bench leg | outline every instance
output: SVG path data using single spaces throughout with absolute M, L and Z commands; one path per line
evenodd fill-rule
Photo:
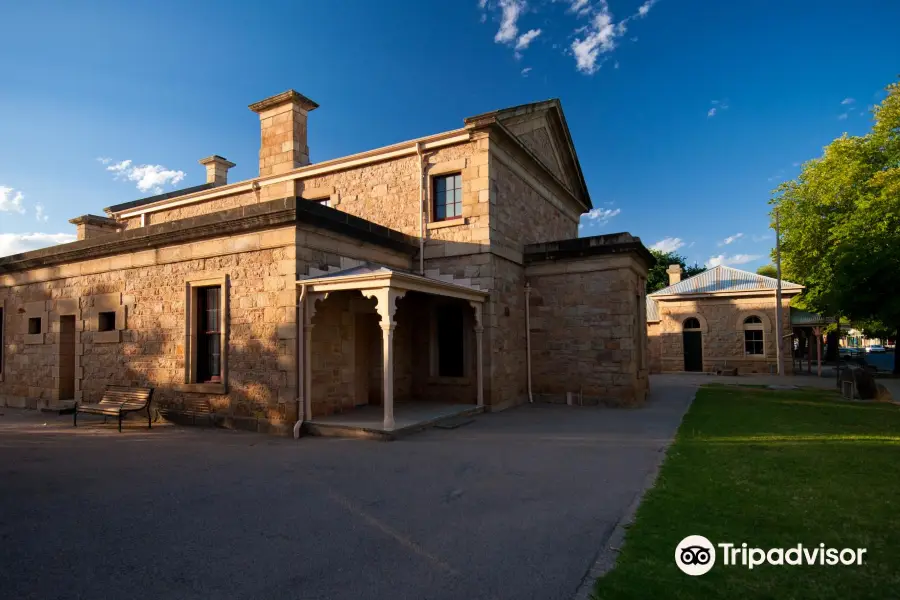
M 121 432 L 122 430 L 122 413 L 120 412 L 118 416 L 118 431 Z
M 152 421 L 150 407 L 149 402 L 147 407 L 148 423 L 148 429 L 152 429 Z
M 73 413 L 73 426 L 76 427 L 77 427 L 77 405 L 76 403 L 75 410 Z

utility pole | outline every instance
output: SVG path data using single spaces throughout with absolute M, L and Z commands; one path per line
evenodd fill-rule
M 778 375 L 784 377 L 783 356 L 783 336 L 782 285 L 781 257 L 780 250 L 780 224 L 778 206 L 777 204 L 774 209 L 775 215 L 776 245 L 776 270 L 777 274 L 776 295 L 776 351 Z

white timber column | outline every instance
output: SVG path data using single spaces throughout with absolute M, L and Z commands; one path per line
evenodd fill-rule
M 476 337 L 476 374 L 477 396 L 477 406 L 484 407 L 483 370 L 483 334 L 484 328 L 482 322 L 482 314 L 483 304 L 479 302 L 469 302 L 474 309 L 475 321 L 474 329 Z
M 376 298 L 377 302 L 376 309 L 381 319 L 380 325 L 383 337 L 383 396 L 382 400 L 384 413 L 383 426 L 384 430 L 392 430 L 395 426 L 393 398 L 394 378 L 394 367 L 393 336 L 396 325 L 394 318 L 397 309 L 396 301 L 405 295 L 405 291 L 392 288 L 383 288 L 375 290 L 364 292 L 365 296 L 371 298 Z
M 304 372 L 304 389 L 305 415 L 307 420 L 311 420 L 312 416 L 312 399 L 311 395 L 312 381 L 312 334 L 314 326 L 312 321 L 317 309 L 316 305 L 318 301 L 323 301 L 327 298 L 327 293 L 307 293 L 307 297 L 305 303 L 305 316 L 303 320 L 304 350 L 303 364 Z

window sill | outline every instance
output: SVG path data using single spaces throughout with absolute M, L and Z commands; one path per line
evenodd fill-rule
M 175 390 L 181 392 L 191 393 L 214 394 L 223 395 L 227 393 L 227 388 L 225 383 L 190 383 L 188 384 L 178 384 L 175 386 Z
M 112 330 L 114 331 L 95 332 L 93 336 L 93 343 L 99 344 L 108 343 L 117 343 L 121 342 L 121 331 L 117 330 Z
M 24 343 L 27 345 L 37 345 L 44 344 L 44 336 L 43 332 L 38 334 L 26 334 L 25 336 Z
M 468 224 L 468 218 L 455 218 L 438 221 L 430 222 L 426 224 L 427 230 L 431 230 L 463 225 Z

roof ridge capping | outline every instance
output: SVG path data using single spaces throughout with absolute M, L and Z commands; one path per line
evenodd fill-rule
M 777 286 L 777 279 L 724 265 L 717 265 L 710 269 L 650 294 L 654 296 L 739 292 L 748 292 L 768 290 L 775 290 Z M 805 286 L 782 279 L 782 289 L 801 291 Z

